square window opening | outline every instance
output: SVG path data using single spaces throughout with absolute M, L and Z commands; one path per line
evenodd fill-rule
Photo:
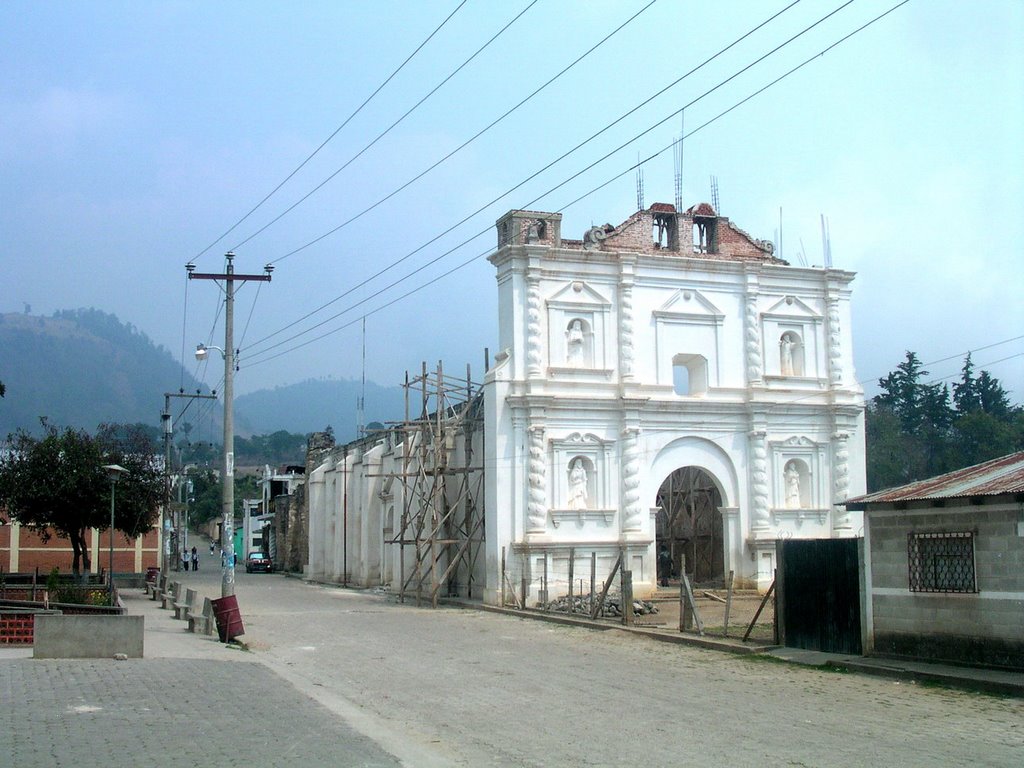
M 944 593 L 977 593 L 974 545 L 974 532 L 908 533 L 909 588 L 911 592 Z

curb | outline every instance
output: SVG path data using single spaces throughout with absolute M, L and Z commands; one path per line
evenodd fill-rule
M 900 680 L 938 684 L 950 688 L 992 694 L 1010 696 L 1019 698 L 1024 697 L 1024 684 L 1017 684 L 1013 682 L 959 675 L 938 670 L 930 671 L 867 663 L 855 660 L 827 660 L 823 666 L 838 672 L 849 671 Z

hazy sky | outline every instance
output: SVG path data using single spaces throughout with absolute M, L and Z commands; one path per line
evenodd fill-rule
M 220 294 L 212 282 L 185 280 L 185 263 L 194 259 L 200 271 L 222 272 L 224 251 L 235 249 L 238 272 L 257 273 L 274 261 L 273 283 L 241 288 L 236 307 L 236 342 L 242 349 L 237 392 L 321 377 L 360 376 L 360 317 L 462 263 L 469 265 L 366 318 L 366 377 L 391 386 L 423 360 L 481 373 L 484 346 L 496 353 L 496 285 L 485 255 L 495 246 L 494 220 L 513 207 L 564 212 L 564 235 L 578 238 L 591 224 L 620 223 L 636 209 L 636 162 L 670 146 L 684 125 L 687 134 L 886 10 L 896 0 L 858 0 L 709 95 L 704 94 L 840 5 L 840 0 L 805 0 L 592 141 L 507 195 L 502 195 L 789 4 L 786 0 L 752 2 L 660 0 L 508 117 L 409 187 L 357 218 L 524 99 L 647 5 L 648 0 L 483 0 L 423 2 L 5 2 L 0 5 L 0 255 L 3 271 L 0 312 L 91 307 L 115 313 L 194 366 L 192 351 L 199 340 L 223 344 Z M 1024 1 L 913 0 L 684 141 L 684 205 L 711 199 L 710 176 L 717 177 L 721 213 L 757 238 L 776 239 L 782 210 L 782 255 L 793 263 L 822 264 L 821 214 L 828 217 L 834 266 L 857 272 L 853 303 L 857 374 L 868 388 L 914 349 L 928 366 L 935 378 L 955 375 L 967 350 L 1024 401 L 1024 337 L 1024 318 Z M 526 8 L 520 18 L 381 140 L 278 222 L 250 237 L 349 161 Z M 226 237 L 217 239 L 300 165 L 458 7 L 448 23 L 281 189 Z M 644 164 L 645 203 L 674 201 L 672 149 Z M 405 261 L 360 289 L 358 284 L 404 256 Z M 675 116 L 633 142 L 632 138 L 686 106 L 684 121 Z M 423 271 L 377 296 L 372 295 L 421 266 Z M 212 365 L 205 379 L 214 387 L 220 378 Z M 326 320 L 313 333 L 288 338 Z

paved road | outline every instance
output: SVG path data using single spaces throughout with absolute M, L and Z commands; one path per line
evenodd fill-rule
M 323 765 L 375 765 L 556 766 L 805 765 L 809 766 L 966 765 L 1018 766 L 1024 764 L 1024 702 L 760 661 L 695 648 L 650 642 L 617 632 L 599 632 L 468 610 L 418 609 L 376 594 L 306 584 L 291 578 L 241 572 L 236 587 L 251 653 L 227 650 L 212 640 L 183 633 L 147 600 L 132 604 L 147 612 L 147 659 L 136 662 L 85 662 L 82 677 L 71 662 L 0 661 L 3 701 L 17 701 L 18 718 L 48 709 L 61 711 L 48 723 L 62 739 L 106 746 L 105 726 L 113 720 L 152 735 L 160 750 L 156 765 L 182 764 L 162 758 L 174 750 L 173 732 L 189 723 L 208 741 L 230 721 L 242 728 L 217 759 L 186 763 L 244 765 Z M 69 702 L 60 710 L 60 690 L 82 685 L 97 692 L 96 701 Z M 218 573 L 207 570 L 187 578 L 213 597 L 219 594 Z M 6 705 L 0 718 L 0 755 L 6 754 L 14 716 Z M 37 706 L 29 692 L 53 675 L 53 698 Z M 140 695 L 138 677 L 124 678 L 131 669 L 150 670 L 153 681 Z M 109 717 L 68 710 L 68 706 L 106 706 Z M 167 692 L 164 702 L 142 715 L 130 715 Z M 196 739 L 186 739 L 177 755 L 196 749 Z M 248 748 L 249 759 L 238 758 L 235 750 Z M 21 736 L 13 747 L 26 754 Z M 53 765 L 52 760 L 14 765 Z M 60 755 L 80 754 L 73 746 Z
M 270 667 L 354 723 L 386 749 L 418 765 L 433 757 L 438 764 L 558 766 L 577 765 L 953 765 L 1024 765 L 1024 702 L 928 688 L 889 680 L 808 669 L 703 650 L 644 641 L 616 632 L 599 632 L 462 609 L 431 610 L 399 605 L 381 595 L 305 584 L 284 577 L 240 574 L 237 589 L 254 653 Z

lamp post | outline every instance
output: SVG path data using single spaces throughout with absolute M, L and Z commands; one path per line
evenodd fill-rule
M 225 299 L 225 345 L 221 352 L 224 358 L 224 397 L 222 503 L 223 522 L 221 535 L 224 561 L 222 572 L 222 597 L 233 596 L 235 575 L 233 530 L 234 506 L 234 459 L 233 400 L 235 357 L 233 337 L 233 315 L 235 283 L 251 281 L 270 282 L 273 265 L 267 264 L 264 275 L 236 274 L 233 264 L 235 254 L 230 252 L 225 255 L 227 269 L 223 274 L 195 273 L 193 264 L 186 265 L 189 279 L 223 280 Z M 195 352 L 197 361 L 206 359 L 208 347 L 200 343 Z
M 116 464 L 104 465 L 103 468 L 106 472 L 111 485 L 110 529 L 109 544 L 109 558 L 108 569 L 109 591 L 109 602 L 112 608 L 114 606 L 113 563 L 114 536 L 115 522 L 115 490 L 116 484 L 121 474 L 127 472 L 128 470 Z
M 233 295 L 229 293 L 226 305 L 228 309 L 226 313 L 226 347 L 222 348 L 212 345 L 198 344 L 195 353 L 196 360 L 202 361 L 207 359 L 209 349 L 215 349 L 221 352 L 225 365 L 224 384 L 223 453 L 221 546 L 222 556 L 222 597 L 226 597 L 234 594 L 234 546 L 233 532 L 234 512 L 233 390 L 234 356 L 232 352 L 233 317 L 231 312 Z

